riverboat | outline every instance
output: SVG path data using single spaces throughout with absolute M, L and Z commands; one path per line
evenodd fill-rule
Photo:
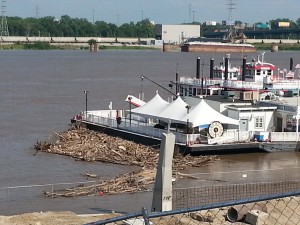
M 232 43 L 212 42 L 192 41 L 191 42 L 187 42 L 181 45 L 181 52 L 218 52 L 243 53 L 247 53 L 256 52 L 256 47 L 250 44 L 240 43 Z
M 251 62 L 246 62 L 246 58 L 243 59 L 243 65 L 240 67 L 232 67 L 229 60 L 231 55 L 227 54 L 225 58 L 225 62 L 223 62 L 218 66 L 214 66 L 213 61 L 211 64 L 211 70 L 209 77 L 202 78 L 184 77 L 180 77 L 177 83 L 181 91 L 181 95 L 211 95 L 220 94 L 223 90 L 244 91 L 259 91 L 260 93 L 265 92 L 279 92 L 288 95 L 292 95 L 296 93 L 299 88 L 300 82 L 300 64 L 297 64 L 293 70 L 293 60 L 290 61 L 290 70 L 284 69 L 280 70 L 273 64 L 264 61 L 264 52 L 255 59 L 252 59 Z

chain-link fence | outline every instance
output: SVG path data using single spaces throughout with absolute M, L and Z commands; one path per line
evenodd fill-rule
M 0 203 L 11 201 L 19 201 L 30 200 L 44 196 L 44 194 L 48 192 L 50 193 L 54 193 L 54 190 L 65 190 L 69 188 L 73 188 L 77 186 L 94 186 L 98 183 L 95 181 L 87 181 L 83 182 L 62 183 L 50 184 L 33 185 L 23 186 L 19 186 L 0 188 Z M 96 191 L 95 194 L 97 194 Z
M 280 194 L 266 195 L 239 200 L 204 205 L 163 212 L 156 212 L 148 213 L 144 207 L 140 212 L 124 215 L 117 217 L 91 223 L 89 225 L 113 224 L 124 225 L 177 225 L 216 224 L 238 224 L 273 225 L 293 225 L 300 224 L 300 196 L 300 189 L 296 191 Z

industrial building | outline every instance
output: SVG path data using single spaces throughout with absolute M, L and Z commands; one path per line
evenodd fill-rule
M 190 38 L 200 37 L 200 25 L 170 25 L 156 24 L 155 27 L 155 39 L 158 40 L 162 40 L 164 44 L 165 43 L 174 44 L 180 44 Z

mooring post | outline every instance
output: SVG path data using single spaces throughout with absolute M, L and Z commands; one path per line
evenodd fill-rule
M 159 160 L 157 168 L 155 183 L 153 195 L 152 206 L 151 211 L 157 212 L 168 211 L 172 210 L 172 164 L 175 142 L 175 135 L 171 133 L 166 134 L 164 133 L 161 140 L 161 145 L 159 155 Z

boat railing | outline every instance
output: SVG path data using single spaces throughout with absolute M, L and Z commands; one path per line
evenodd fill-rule
M 117 122 L 116 118 L 112 118 L 104 117 L 99 116 L 88 113 L 87 115 L 83 114 L 82 116 L 82 120 L 85 121 L 95 124 L 97 124 L 114 128 L 125 130 L 131 132 L 137 133 L 143 135 L 156 138 L 161 139 L 163 133 L 167 133 L 166 129 L 153 128 L 155 124 L 138 120 L 131 119 L 131 120 L 127 117 L 122 117 L 120 123 Z M 176 143 L 185 144 L 189 141 L 191 141 L 195 144 L 200 138 L 200 134 L 188 134 L 188 135 L 171 129 L 170 132 L 174 134 L 175 136 Z
M 234 143 L 249 142 L 253 139 L 254 135 L 254 132 L 250 131 L 240 131 L 236 129 L 231 129 L 233 130 L 226 130 L 221 137 L 219 137 L 211 139 L 208 140 L 208 144 L 217 144 Z
M 283 81 L 279 81 L 281 82 L 279 83 L 274 82 L 272 85 L 272 88 L 275 89 L 283 90 L 290 89 L 298 89 L 300 85 L 300 81 L 298 85 L 298 82 L 293 82 L 286 80 Z
M 242 89 L 245 89 L 258 90 L 263 88 L 263 83 L 261 82 L 254 82 L 238 81 L 224 80 L 224 81 L 223 85 L 220 86 L 228 88 Z
M 93 124 L 105 126 L 118 129 L 143 135 L 154 138 L 162 139 L 162 134 L 168 132 L 166 128 L 162 129 L 156 128 L 154 127 L 155 123 L 144 122 L 142 121 L 130 119 L 125 117 L 121 118 L 121 122 L 119 124 L 115 118 L 102 117 L 91 113 L 82 116 L 82 120 L 89 122 Z M 245 131 L 231 130 L 226 130 L 222 136 L 222 137 L 211 139 L 210 140 L 209 144 L 224 143 L 249 142 L 253 137 L 252 132 Z M 200 133 L 188 134 L 181 132 L 177 131 L 171 127 L 170 132 L 174 134 L 175 136 L 176 143 L 189 145 L 190 146 L 196 144 L 200 144 L 204 141 L 207 142 L 207 137 L 202 137 Z
M 180 77 L 179 81 L 181 84 L 196 85 L 201 85 L 201 80 L 196 78 L 188 77 Z
M 262 106 L 266 106 L 268 107 L 273 106 L 277 107 L 278 111 L 279 110 L 287 111 L 292 113 L 296 113 L 296 108 L 298 107 L 289 105 L 282 103 L 276 103 L 270 102 L 260 101 L 259 103 L 258 101 L 258 105 Z

